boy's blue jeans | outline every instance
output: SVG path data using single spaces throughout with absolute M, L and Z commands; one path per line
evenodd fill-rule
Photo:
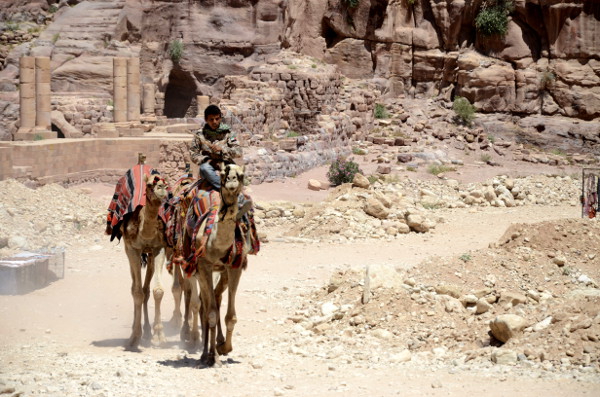
M 200 165 L 199 170 L 199 174 L 217 189 L 220 189 L 220 176 L 214 168 L 209 162 L 205 162 Z

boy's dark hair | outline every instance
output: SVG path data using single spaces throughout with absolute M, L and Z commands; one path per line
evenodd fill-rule
M 219 107 L 215 105 L 208 105 L 204 111 L 204 118 L 207 119 L 209 115 L 217 115 L 221 116 L 223 114 L 222 113 Z

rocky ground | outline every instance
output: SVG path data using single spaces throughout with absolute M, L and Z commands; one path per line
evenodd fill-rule
M 132 314 L 127 263 L 122 247 L 102 235 L 105 211 L 113 186 L 93 184 L 65 189 L 55 184 L 34 190 L 14 181 L 0 181 L 3 194 L 0 204 L 1 257 L 22 250 L 58 246 L 67 249 L 65 278 L 25 295 L 0 296 L 1 339 L 0 392 L 4 395 L 77 395 L 110 396 L 135 395 L 151 392 L 169 396 L 191 396 L 214 391 L 236 396 L 273 395 L 406 395 L 461 396 L 469 393 L 565 396 L 597 394 L 600 389 L 600 322 L 599 263 L 600 223 L 580 217 L 577 174 L 505 176 L 470 182 L 449 178 L 417 179 L 408 171 L 363 187 L 346 185 L 330 190 L 307 191 L 308 179 L 326 180 L 324 167 L 309 174 L 270 184 L 252 186 L 260 231 L 264 240 L 260 254 L 251 258 L 238 293 L 238 317 L 233 352 L 218 369 L 197 368 L 199 354 L 178 341 L 178 329 L 168 327 L 168 343 L 160 348 L 144 345 L 139 353 L 124 351 Z M 163 304 L 163 320 L 169 320 L 174 303 L 167 292 Z M 298 200 L 281 200 L 284 194 L 295 194 Z M 410 221 L 418 214 L 420 223 Z

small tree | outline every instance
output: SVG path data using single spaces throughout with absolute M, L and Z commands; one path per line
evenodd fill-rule
M 480 10 L 475 19 L 475 26 L 480 34 L 486 37 L 498 35 L 502 37 L 506 35 L 508 28 L 508 16 L 514 8 L 513 0 L 485 0 L 482 5 Z
M 458 123 L 470 126 L 475 117 L 475 108 L 465 97 L 457 96 L 453 103 L 453 109 L 456 114 L 455 119 Z
M 169 48 L 169 52 L 170 56 L 174 63 L 175 62 L 178 63 L 183 55 L 183 51 L 184 47 L 182 41 L 178 39 L 175 39 L 170 43 Z
M 384 105 L 380 104 L 375 104 L 374 111 L 374 117 L 377 119 L 386 119 L 390 117 L 390 116 L 386 109 Z
M 356 173 L 363 173 L 360 169 L 358 164 L 353 161 L 346 159 L 342 157 L 338 157 L 330 166 L 329 170 L 327 173 L 327 177 L 330 182 L 333 186 L 337 186 L 346 183 L 352 182 Z

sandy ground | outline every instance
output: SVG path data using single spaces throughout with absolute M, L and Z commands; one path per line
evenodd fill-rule
M 375 263 L 406 267 L 419 266 L 421 261 L 431 256 L 458 255 L 472 249 L 484 248 L 498 240 L 510 224 L 534 222 L 579 216 L 579 207 L 565 206 L 556 207 L 530 207 L 444 210 L 446 221 L 429 234 L 409 234 L 392 242 L 365 242 L 350 244 L 313 244 L 287 243 L 277 239 L 277 231 L 266 231 L 271 242 L 263 244 L 260 254 L 250 257 L 249 269 L 244 273 L 238 292 L 238 323 L 235 330 L 234 349 L 219 368 L 198 367 L 199 352 L 189 352 L 179 340 L 178 330 L 167 327 L 168 344 L 162 347 L 142 346 L 140 352 L 125 351 L 124 346 L 129 336 L 133 312 L 128 265 L 122 244 L 110 243 L 100 230 L 93 246 L 74 246 L 67 251 L 65 277 L 42 289 L 21 296 L 0 296 L 0 395 L 91 396 L 136 396 L 148 394 L 170 396 L 195 396 L 217 393 L 228 396 L 392 396 L 463 396 L 476 394 L 489 396 L 600 396 L 600 378 L 597 373 L 583 376 L 571 371 L 530 371 L 526 368 L 490 364 L 482 367 L 414 359 L 405 363 L 390 365 L 375 358 L 353 361 L 331 354 L 336 346 L 314 339 L 318 353 L 304 354 L 301 340 L 294 335 L 294 324 L 288 319 L 312 291 L 323 287 L 335 269 Z M 325 180 L 326 168 L 319 168 L 295 178 L 251 187 L 255 200 L 319 201 L 327 195 L 326 191 L 315 192 L 305 189 L 308 178 Z M 167 291 L 162 306 L 162 317 L 165 322 L 171 318 L 173 300 L 169 292 L 170 276 L 165 272 L 162 278 Z M 93 185 L 93 193 L 103 208 L 112 193 L 113 186 Z M 150 299 L 150 318 L 154 313 L 154 302 Z

